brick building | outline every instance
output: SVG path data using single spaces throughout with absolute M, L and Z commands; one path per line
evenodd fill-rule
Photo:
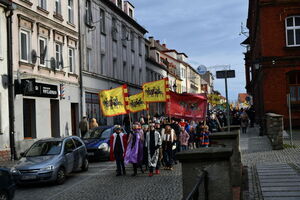
M 246 87 L 247 92 L 253 96 L 253 103 L 257 114 L 256 119 L 261 123 L 265 113 L 272 112 L 284 115 L 284 120 L 285 126 L 288 126 L 288 117 L 287 94 L 291 95 L 292 112 L 293 126 L 300 126 L 300 0 L 249 0 L 249 5 L 247 25 L 249 32 L 249 37 L 243 43 L 247 48 L 245 55 Z

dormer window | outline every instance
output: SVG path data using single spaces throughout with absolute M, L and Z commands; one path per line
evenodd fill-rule
M 129 16 L 133 18 L 133 11 L 130 7 L 129 10 Z
M 300 46 L 300 16 L 291 16 L 286 18 L 286 43 L 288 47 L 299 46 Z
M 117 0 L 117 6 L 121 9 L 123 9 L 123 1 L 121 0 Z

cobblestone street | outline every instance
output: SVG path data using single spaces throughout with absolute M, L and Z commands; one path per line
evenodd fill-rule
M 242 153 L 242 161 L 243 165 L 248 167 L 249 191 L 249 200 L 263 200 L 261 185 L 257 168 L 266 168 L 266 166 L 278 166 L 279 168 L 284 164 L 289 164 L 298 174 L 299 168 L 297 164 L 300 159 L 300 149 L 298 146 L 295 148 L 286 148 L 282 150 L 272 150 L 271 145 L 267 136 L 259 136 L 259 131 L 258 127 L 248 129 L 247 134 L 241 134 L 240 139 L 240 149 Z M 298 135 L 294 135 L 295 144 L 299 144 L 300 142 L 299 140 L 300 138 Z M 289 139 L 285 137 L 284 142 L 285 144 L 289 144 Z M 276 198 L 270 198 L 273 199 L 278 199 Z M 277 189 L 280 190 L 280 188 Z
M 139 173 L 138 177 L 131 177 L 132 171 L 131 167 L 127 169 L 127 176 L 115 177 L 115 162 L 98 162 L 96 163 L 91 163 L 89 171 L 84 173 L 80 172 L 72 174 L 67 180 L 65 184 L 60 186 L 48 184 L 40 185 L 32 185 L 24 187 L 19 187 L 16 192 L 15 200 L 61 200 L 66 199 L 79 200 L 86 199 L 117 200 L 150 199 L 161 199 L 180 200 L 182 192 L 181 169 L 180 163 L 174 167 L 174 171 L 169 171 L 161 170 L 161 175 L 155 175 L 149 179 L 148 173 L 143 174 Z

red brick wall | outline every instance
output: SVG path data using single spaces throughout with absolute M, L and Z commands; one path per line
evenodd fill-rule
M 5 151 L 0 151 L 0 163 L 2 161 L 6 161 L 10 160 L 10 150 L 3 150 Z

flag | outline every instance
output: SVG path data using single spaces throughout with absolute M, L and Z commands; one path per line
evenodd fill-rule
M 102 90 L 99 94 L 100 105 L 104 116 L 110 117 L 125 114 L 127 114 L 128 98 L 128 94 L 127 85 L 123 85 L 123 86 L 109 90 Z
M 188 93 L 182 94 L 171 92 L 170 93 L 171 97 L 167 104 L 166 109 L 166 114 L 171 116 L 174 117 L 188 119 L 201 120 L 205 120 L 206 111 L 207 107 L 207 99 L 205 95 L 197 94 L 192 94 Z
M 142 111 L 143 110 L 147 110 L 147 103 L 145 103 L 144 98 L 143 92 L 139 93 L 135 95 L 129 96 L 128 107 L 129 109 L 128 110 L 133 113 L 136 112 Z
M 168 82 L 168 78 L 166 78 L 156 81 L 145 83 L 143 85 L 144 101 L 148 103 L 153 102 L 164 102 L 168 101 L 169 97 L 169 91 Z

